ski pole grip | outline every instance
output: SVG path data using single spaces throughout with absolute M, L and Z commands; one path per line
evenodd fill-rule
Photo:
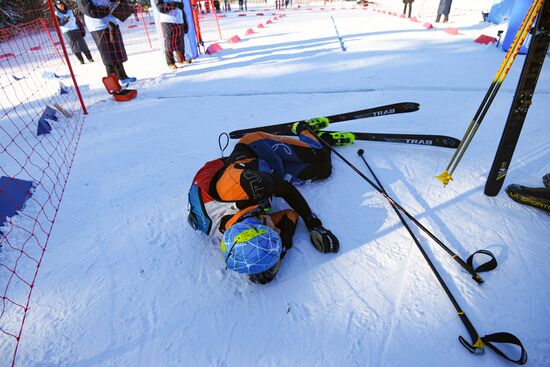
M 503 332 L 491 334 L 485 336 L 481 338 L 484 343 L 496 353 L 500 356 L 507 360 L 519 365 L 523 365 L 527 363 L 528 357 L 527 352 L 520 340 L 514 335 L 509 333 Z M 494 345 L 493 343 L 511 344 L 514 345 L 520 349 L 520 354 L 517 359 L 513 359 L 506 354 L 501 350 Z
M 454 255 L 453 258 L 456 261 L 467 271 L 472 275 L 472 279 L 478 283 L 478 284 L 482 284 L 484 281 L 478 273 L 472 267 L 472 266 L 462 260 L 458 255 Z
M 482 249 L 475 252 L 467 258 L 467 263 L 473 270 L 473 260 L 476 254 L 482 254 L 486 255 L 490 257 L 490 260 L 480 265 L 474 269 L 477 272 L 487 272 L 493 270 L 497 267 L 497 263 L 496 258 L 493 253 L 487 250 Z
M 464 337 L 460 336 L 458 338 L 460 342 L 470 353 L 475 354 L 484 354 L 485 350 L 483 342 L 476 330 L 467 316 L 463 311 L 459 311 L 458 314 L 460 318 L 467 330 L 469 335 L 472 342 L 468 342 Z

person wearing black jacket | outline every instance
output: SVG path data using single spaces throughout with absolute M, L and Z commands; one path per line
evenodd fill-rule
M 80 21 L 68 7 L 63 0 L 57 0 L 55 3 L 55 13 L 61 30 L 70 46 L 70 48 L 81 64 L 84 64 L 82 53 L 84 53 L 90 63 L 94 61 L 84 38 L 84 29 Z
M 128 83 L 135 82 L 137 78 L 128 77 L 124 68 L 123 63 L 128 60 L 118 22 L 113 13 L 120 2 L 108 0 L 77 0 L 78 8 L 84 15 L 85 22 L 100 53 L 104 65 L 106 69 L 107 75 L 115 74 L 118 79 L 123 83 Z
M 159 12 L 159 17 L 164 38 L 164 43 L 165 59 L 169 68 L 172 69 L 177 69 L 176 60 L 174 57 L 174 51 L 176 54 L 177 60 L 179 64 L 188 64 L 191 62 L 186 60 L 185 55 L 184 35 L 188 30 L 188 25 L 186 21 L 186 17 L 182 0 L 155 0 L 155 4 Z

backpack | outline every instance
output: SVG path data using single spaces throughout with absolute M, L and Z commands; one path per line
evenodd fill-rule
M 209 212 L 213 207 L 217 207 L 217 202 L 210 194 L 210 187 L 213 180 L 220 170 L 224 167 L 225 163 L 223 159 L 219 158 L 208 162 L 198 171 L 193 180 L 188 196 L 189 210 L 188 221 L 192 228 L 209 235 L 212 229 L 213 221 Z

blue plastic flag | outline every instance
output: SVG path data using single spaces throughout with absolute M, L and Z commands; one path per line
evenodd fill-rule
M 22 209 L 26 201 L 31 195 L 31 189 L 33 185 L 32 181 L 27 181 L 9 177 L 3 176 L 0 179 L 0 227 L 4 224 L 7 217 L 11 217 L 15 215 L 17 211 Z

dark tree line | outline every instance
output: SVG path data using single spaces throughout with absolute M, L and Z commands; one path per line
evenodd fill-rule
M 47 0 L 0 0 L 0 29 L 9 27 L 34 20 L 40 18 L 44 18 L 48 19 L 51 18 Z M 67 0 L 65 1 L 72 9 L 76 8 L 76 0 Z

